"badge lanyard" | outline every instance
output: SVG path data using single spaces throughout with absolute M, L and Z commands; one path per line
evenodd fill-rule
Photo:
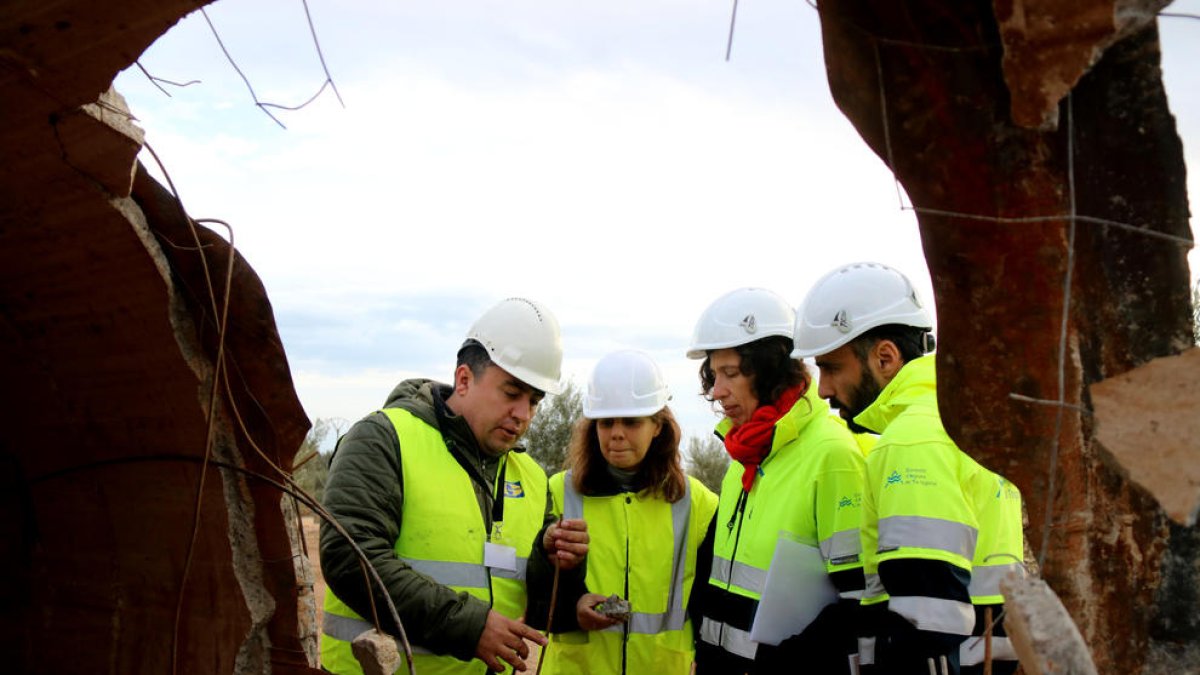
M 505 483 L 507 460 L 507 455 L 501 462 L 495 482 L 492 503 L 492 527 L 484 546 L 484 565 L 490 568 L 516 571 L 516 548 L 509 545 L 503 535 L 503 526 L 505 499 L 506 490 L 502 487 Z

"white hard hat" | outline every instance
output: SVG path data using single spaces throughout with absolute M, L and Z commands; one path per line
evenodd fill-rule
M 692 359 L 703 359 L 708 351 L 739 346 L 770 336 L 792 337 L 795 312 L 791 306 L 778 294 L 763 288 L 746 287 L 737 289 L 725 294 L 710 304 L 698 320 L 686 356 Z
M 559 394 L 562 390 L 561 376 L 562 350 L 560 330 L 557 320 L 543 304 L 524 298 L 508 298 L 495 305 L 476 320 L 467 333 L 467 339 L 477 341 L 484 347 L 495 364 L 530 386 L 551 394 Z
M 656 413 L 665 407 L 671 396 L 660 369 L 649 355 L 641 351 L 629 349 L 610 353 L 600 359 L 594 367 L 583 403 L 583 416 L 589 419 L 625 417 L 646 417 Z
M 792 358 L 805 358 L 828 354 L 876 327 L 896 324 L 932 330 L 932 319 L 908 278 L 898 271 L 883 264 L 866 262 L 846 265 L 832 271 L 819 280 L 809 292 L 797 313 L 794 333 L 795 347 Z

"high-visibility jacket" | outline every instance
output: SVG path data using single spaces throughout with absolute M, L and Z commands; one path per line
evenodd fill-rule
M 980 527 L 969 590 L 972 603 L 975 607 L 975 623 L 971 637 L 961 644 L 960 659 L 964 674 L 983 673 L 986 645 L 983 637 L 988 626 L 987 610 L 990 606 L 992 627 L 991 652 L 994 675 L 1002 675 L 1016 670 L 1017 656 L 1000 620 L 1004 599 L 1000 589 L 1000 581 L 1010 574 L 1020 577 L 1025 576 L 1022 497 L 1017 487 L 998 474 L 990 472 L 991 489 L 975 494 Z
M 813 386 L 776 422 L 770 452 L 762 463 L 749 493 L 743 491 L 741 480 L 743 465 L 732 461 L 723 481 L 715 528 L 712 568 L 700 631 L 700 640 L 726 652 L 721 656 L 751 670 L 759 645 L 750 639 L 750 631 L 776 546 L 783 532 L 797 540 L 818 546 L 828 574 L 848 573 L 858 579 L 858 587 L 843 594 L 856 597 L 861 593 L 860 518 L 864 473 L 864 458 L 846 426 L 831 416 L 828 404 L 817 395 Z M 731 427 L 727 418 L 718 425 L 717 434 L 723 436 Z
M 565 518 L 582 518 L 588 523 L 589 543 L 585 581 L 588 592 L 622 597 L 630 603 L 632 615 L 629 621 L 600 631 L 576 631 L 552 634 L 543 656 L 542 672 L 547 675 L 579 674 L 616 675 L 660 674 L 665 675 L 688 675 L 694 659 L 693 627 L 686 611 L 694 582 L 697 553 L 717 507 L 717 496 L 696 479 L 688 477 L 685 496 L 672 504 L 646 490 L 603 496 L 585 496 L 576 491 L 569 471 L 550 477 L 552 512 Z
M 850 432 L 853 438 L 864 456 L 868 455 L 878 441 L 878 435 L 870 432 Z M 849 429 L 847 422 L 838 415 L 833 415 L 833 419 L 841 425 Z
M 498 499 L 502 500 L 502 516 L 488 533 L 468 474 L 449 451 L 439 431 L 403 409 L 387 408 L 385 412 L 400 438 L 404 504 L 404 520 L 394 548 L 397 557 L 437 582 L 490 603 L 495 610 L 515 620 L 523 614 L 526 602 L 525 571 L 532 544 L 545 518 L 547 480 L 544 471 L 524 453 L 509 453 L 499 467 L 495 482 Z M 334 673 L 363 673 L 352 653 L 350 641 L 360 633 L 374 627 L 348 607 L 329 589 L 326 594 L 321 643 L 322 667 Z M 421 675 L 484 674 L 488 667 L 479 660 L 465 662 L 450 656 L 436 655 L 413 644 L 415 670 Z M 516 548 L 516 569 L 489 568 L 484 565 L 485 544 L 490 540 L 494 544 Z M 407 665 L 403 663 L 397 673 L 408 673 Z
M 966 638 L 974 626 L 974 612 L 966 586 L 975 559 L 980 526 L 978 496 L 995 491 L 994 475 L 960 450 L 945 432 L 939 414 L 936 395 L 935 356 L 927 355 L 906 363 L 870 406 L 854 418 L 856 423 L 881 434 L 866 462 L 866 489 L 863 503 L 862 540 L 866 586 L 862 605 L 883 605 L 918 630 Z M 860 655 L 863 665 L 875 664 L 874 638 L 860 640 Z M 887 575 L 880 576 L 880 566 L 899 560 L 892 568 L 902 570 L 894 575 L 889 589 Z M 952 579 L 942 587 L 930 589 L 927 578 Z M 958 644 L 951 654 L 943 653 L 953 665 L 957 662 Z

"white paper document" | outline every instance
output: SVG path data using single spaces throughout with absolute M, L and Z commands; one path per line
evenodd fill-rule
M 803 631 L 825 607 L 838 599 L 838 594 L 826 573 L 823 559 L 818 547 L 798 541 L 789 532 L 780 534 L 766 578 L 762 595 L 750 632 L 750 639 L 764 644 L 777 645 L 785 639 Z
M 516 550 L 514 547 L 502 545 L 491 542 L 485 542 L 484 549 L 484 565 L 489 568 L 498 569 L 514 572 L 517 570 L 516 555 Z

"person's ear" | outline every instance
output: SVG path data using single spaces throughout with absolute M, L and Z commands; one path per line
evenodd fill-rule
M 462 396 L 466 394 L 473 382 L 473 373 L 467 364 L 462 364 L 457 366 L 454 377 L 454 390 L 455 394 Z
M 878 341 L 872 351 L 870 364 L 884 385 L 892 380 L 904 364 L 903 358 L 899 349 L 893 341 L 887 339 L 883 339 Z

